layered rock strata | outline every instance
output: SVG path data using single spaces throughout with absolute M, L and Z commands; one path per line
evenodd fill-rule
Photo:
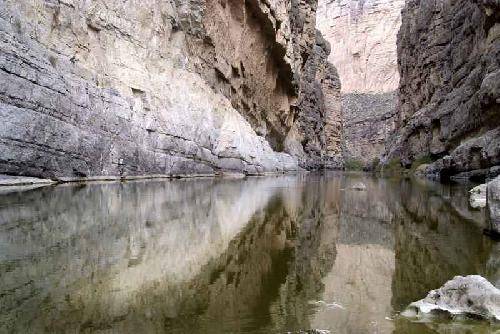
M 373 94 L 367 93 L 357 93 L 345 94 L 342 96 L 343 138 L 343 148 L 344 158 L 352 163 L 361 162 L 364 167 L 372 168 L 376 166 L 385 149 L 387 141 L 394 131 L 396 110 L 395 107 L 397 93 L 394 92 Z
M 335 124 L 336 100 L 339 86 L 334 69 L 325 62 L 328 48 L 316 34 L 315 25 L 316 2 L 190 0 L 186 1 L 99 1 L 87 2 L 78 0 L 21 2 L 6 0 L 0 7 L 0 173 L 54 178 L 111 175 L 127 176 L 149 174 L 173 175 L 196 174 L 212 174 L 222 171 L 236 171 L 250 174 L 294 170 L 300 165 L 306 168 L 323 167 L 337 152 L 339 134 L 329 131 Z M 311 91 L 315 92 L 314 103 L 307 103 Z
M 394 119 L 396 100 L 395 92 L 398 86 L 399 78 L 397 67 L 396 39 L 401 21 L 400 11 L 404 4 L 404 0 L 389 1 L 385 0 L 341 0 L 337 1 L 327 0 L 319 0 L 317 26 L 333 47 L 329 58 L 338 70 L 342 86 L 343 152 L 345 160 L 357 161 L 366 167 L 371 165 L 384 152 L 385 144 L 394 127 Z
M 498 1 L 485 0 L 477 1 L 448 1 L 413 0 L 407 2 L 402 15 L 402 25 L 398 38 L 398 50 L 400 81 L 396 134 L 388 146 L 387 159 L 400 159 L 403 166 L 409 166 L 420 158 L 432 159 L 433 163 L 425 168 L 425 174 L 443 179 L 452 177 L 484 179 L 498 174 L 500 170 L 500 109 L 500 6 Z

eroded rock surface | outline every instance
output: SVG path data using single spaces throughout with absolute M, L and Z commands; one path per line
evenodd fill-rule
M 315 23 L 316 1 L 298 1 L 292 8 L 286 1 L 216 1 L 212 0 L 164 1 L 147 0 L 140 3 L 116 1 L 83 1 L 79 0 L 22 2 L 7 0 L 2 3 L 0 17 L 0 171 L 7 174 L 47 177 L 160 174 L 211 174 L 224 170 L 253 173 L 294 170 L 301 166 L 310 168 L 324 165 L 324 159 L 335 155 L 336 135 L 330 130 L 341 104 L 336 102 L 339 86 L 334 69 L 325 63 L 328 50 L 316 36 Z M 314 105 L 307 106 L 302 102 L 315 86 L 318 96 Z
M 402 15 L 402 25 L 398 38 L 398 49 L 400 84 L 396 133 L 388 148 L 388 159 L 401 159 L 403 166 L 408 166 L 421 157 L 430 157 L 435 162 L 426 168 L 426 174 L 440 178 L 459 177 L 483 179 L 498 174 L 500 161 L 500 6 L 499 1 L 449 1 L 412 0 L 407 2 Z
M 360 161 L 365 167 L 371 166 L 373 161 L 383 153 L 388 136 L 394 128 L 394 118 L 396 102 L 395 92 L 398 87 L 399 78 L 397 66 L 396 38 L 401 22 L 400 12 L 405 0 L 390 1 L 386 0 L 342 0 L 338 1 L 319 0 L 317 24 L 318 28 L 332 45 L 332 51 L 329 58 L 338 70 L 342 85 L 342 104 L 344 141 L 343 154 L 345 159 Z

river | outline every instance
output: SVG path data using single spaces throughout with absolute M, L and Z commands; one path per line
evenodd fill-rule
M 187 179 L 63 185 L 24 190 L 0 190 L 0 333 L 292 333 L 313 329 L 328 330 L 332 333 L 491 333 L 493 328 L 474 321 L 458 323 L 437 322 L 413 323 L 398 314 L 409 303 L 421 298 L 456 275 L 481 274 L 498 286 L 500 282 L 500 247 L 482 235 L 483 212 L 469 210 L 466 185 L 443 185 L 421 180 L 397 180 L 377 178 L 369 174 L 324 173 L 237 179 Z M 366 191 L 351 189 L 356 182 L 364 182 Z

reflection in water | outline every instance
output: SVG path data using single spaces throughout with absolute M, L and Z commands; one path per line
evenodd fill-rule
M 498 248 L 481 235 L 481 214 L 468 211 L 465 188 L 406 181 L 399 182 L 357 175 L 333 174 L 325 175 L 289 176 L 232 180 L 209 179 L 96 184 L 50 187 L 0 194 L 0 332 L 13 333 L 279 333 L 315 328 L 328 329 L 335 333 L 463 333 L 448 323 L 436 329 L 424 324 L 414 324 L 397 317 L 396 312 L 410 302 L 420 298 L 455 275 L 477 273 L 498 281 Z M 351 185 L 361 180 L 367 185 L 367 192 L 351 190 Z
M 391 300 L 391 287 L 395 264 L 393 224 L 392 226 L 393 215 L 390 211 L 385 200 L 387 189 L 386 183 L 371 179 L 362 180 L 367 186 L 367 191 L 359 192 L 351 189 L 354 184 L 359 182 L 354 178 L 342 180 L 344 191 L 341 199 L 340 234 L 336 244 L 337 256 L 334 267 L 324 279 L 325 287 L 323 298 L 327 302 L 336 302 L 344 308 L 323 308 L 315 315 L 313 325 L 317 328 L 328 328 L 337 333 L 392 333 L 393 323 L 385 319 L 392 313 Z

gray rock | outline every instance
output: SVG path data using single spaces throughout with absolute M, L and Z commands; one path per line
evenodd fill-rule
M 16 176 L 2 175 L 0 173 L 0 186 L 14 186 L 37 185 L 47 185 L 55 183 L 54 181 L 48 179 L 44 179 L 29 177 Z
M 487 212 L 489 223 L 489 228 L 496 234 L 500 235 L 500 177 L 497 178 L 489 182 L 487 186 L 487 197 L 486 202 Z
M 315 2 L 299 0 L 294 11 L 289 11 L 287 2 L 279 0 L 242 2 L 223 2 L 201 0 L 191 1 L 165 1 L 145 0 L 138 6 L 120 1 L 34 1 L 22 4 L 14 0 L 2 1 L 0 16 L 0 173 L 48 178 L 122 177 L 144 175 L 212 175 L 224 171 L 248 174 L 294 171 L 301 165 L 310 168 L 323 165 L 335 152 L 335 140 L 341 133 L 332 123 L 340 109 L 339 84 L 335 69 L 325 61 L 330 49 L 315 31 Z M 287 150 L 285 140 L 296 149 Z
M 385 150 L 385 144 L 394 130 L 394 118 L 396 114 L 396 95 L 393 91 L 389 93 L 357 93 L 343 94 L 342 99 L 343 135 L 343 157 L 347 161 L 361 162 L 365 168 L 370 169 L 378 166 L 373 165 Z
M 473 188 L 469 191 L 470 195 L 469 202 L 471 207 L 477 209 L 486 207 L 486 196 L 487 184 L 482 184 Z
M 413 0 L 407 1 L 402 13 L 402 24 L 398 37 L 398 55 L 400 79 L 398 110 L 395 133 L 387 146 L 387 152 L 383 160 L 400 159 L 405 168 L 422 157 L 432 158 L 435 162 L 427 169 L 428 174 L 440 178 L 448 178 L 457 175 L 484 180 L 500 162 L 500 119 L 499 114 L 500 92 L 500 64 L 497 59 L 500 49 L 500 8 L 496 0 L 475 1 L 463 0 Z
M 430 291 L 424 299 L 411 303 L 401 315 L 412 318 L 423 318 L 434 315 L 445 314 L 452 317 L 458 315 L 471 316 L 493 321 L 500 321 L 500 290 L 496 288 L 486 279 L 478 275 L 471 275 L 469 276 L 457 276 L 446 283 L 439 289 Z

